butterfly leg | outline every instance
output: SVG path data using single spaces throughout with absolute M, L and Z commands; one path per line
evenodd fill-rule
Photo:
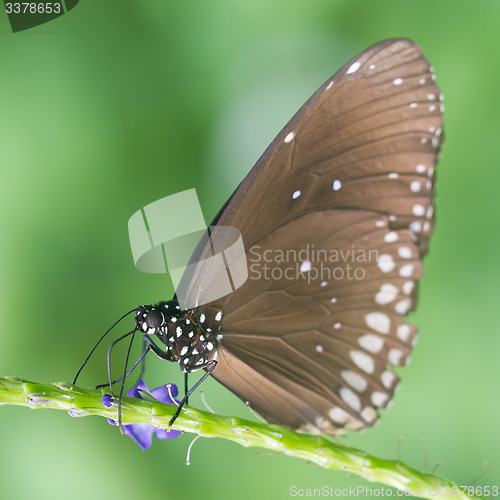
M 204 368 L 208 368 L 206 372 L 190 390 L 186 394 L 180 402 L 174 415 L 170 421 L 168 427 L 169 428 L 171 427 L 177 418 L 184 404 L 186 404 L 189 396 L 198 388 L 201 384 L 211 373 L 215 368 L 217 364 L 217 360 L 213 360 L 203 365 L 197 367 L 197 369 Z
M 130 370 L 126 373 L 125 378 L 129 376 L 141 361 L 143 361 L 139 378 L 140 381 L 144 373 L 145 366 L 144 362 L 146 354 L 151 350 L 158 355 L 155 349 L 151 346 L 154 346 L 159 352 L 164 353 L 151 339 L 148 335 L 144 335 L 143 340 L 143 351 L 139 357 L 134 363 Z M 97 385 L 96 388 L 97 390 L 106 386 L 113 385 L 122 380 L 123 376 L 112 381 L 104 384 Z M 165 359 L 161 354 L 160 357 L 161 359 Z

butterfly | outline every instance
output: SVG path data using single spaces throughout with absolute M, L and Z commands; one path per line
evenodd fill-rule
M 431 66 L 418 46 L 408 39 L 390 39 L 372 46 L 347 63 L 313 94 L 279 133 L 213 220 L 210 240 L 199 243 L 191 273 L 186 273 L 178 287 L 194 307 L 182 310 L 176 294 L 172 300 L 135 309 L 135 330 L 143 333 L 150 349 L 163 359 L 178 362 L 183 373 L 206 370 L 200 382 L 210 374 L 270 422 L 312 433 L 341 434 L 345 428 L 360 431 L 378 422 L 380 409 L 388 408 L 400 379 L 391 368 L 406 365 L 417 334 L 415 326 L 405 323 L 405 315 L 416 307 L 417 283 L 422 275 L 422 258 L 426 254 L 434 224 L 434 170 L 442 143 L 443 99 Z M 239 229 L 249 267 L 248 279 L 229 294 L 204 304 L 199 298 L 210 293 L 216 271 L 211 256 L 224 250 L 224 227 Z

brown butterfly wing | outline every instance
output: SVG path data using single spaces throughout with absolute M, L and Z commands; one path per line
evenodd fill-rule
M 313 432 L 338 433 L 343 426 L 357 430 L 372 425 L 377 419 L 377 409 L 388 406 L 399 378 L 388 367 L 405 365 L 417 330 L 404 322 L 404 315 L 415 307 L 416 282 L 422 274 L 421 257 L 426 253 L 433 226 L 433 193 L 434 169 L 442 137 L 442 100 L 431 67 L 418 46 L 407 39 L 382 41 L 356 57 L 320 87 L 278 135 L 216 218 L 217 225 L 237 227 L 241 232 L 250 266 L 249 278 L 243 286 L 219 301 L 223 315 L 217 366 L 212 375 L 270 421 Z M 375 252 L 377 258 L 355 263 L 364 279 L 335 278 L 310 280 L 298 271 L 294 277 L 279 279 L 252 276 L 252 259 L 284 249 L 297 253 L 306 246 L 337 251 L 352 249 Z M 203 289 L 209 269 L 201 264 L 191 278 L 190 289 L 194 295 Z M 322 269 L 347 269 L 344 262 L 323 263 Z M 309 276 L 321 265 L 313 259 L 306 266 Z M 283 271 L 290 262 L 272 265 Z M 223 250 L 216 239 L 213 251 Z

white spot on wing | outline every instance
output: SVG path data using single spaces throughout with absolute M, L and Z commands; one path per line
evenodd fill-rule
M 346 428 L 357 431 L 361 429 L 366 426 L 365 425 L 364 422 L 355 419 L 351 419 L 346 425 Z
M 368 423 L 371 423 L 375 421 L 378 417 L 378 415 L 375 409 L 371 407 L 365 407 L 360 413 L 361 417 Z
M 393 84 L 397 86 L 401 85 L 403 83 L 403 79 L 401 78 L 397 78 L 393 80 Z
M 370 334 L 366 334 L 358 338 L 358 342 L 361 347 L 370 352 L 375 354 L 379 352 L 383 348 L 384 344 L 384 340 L 376 335 Z
M 400 272 L 399 273 L 401 277 L 411 277 L 413 274 L 414 269 L 414 265 L 412 264 L 406 264 L 400 268 Z
M 388 354 L 388 362 L 392 365 L 399 366 L 401 363 L 401 359 L 404 354 L 402 350 L 397 348 L 393 348 L 392 350 L 391 348 Z
M 421 189 L 421 183 L 418 181 L 412 181 L 410 185 L 410 190 L 413 192 L 419 192 Z
M 347 74 L 352 74 L 356 72 L 360 68 L 361 64 L 360 62 L 354 62 L 347 70 Z
M 328 413 L 328 416 L 335 422 L 339 424 L 345 424 L 351 417 L 346 411 L 341 408 L 337 407 L 333 407 L 335 408 L 330 409 Z
M 405 315 L 408 311 L 411 306 L 411 300 L 408 298 L 397 303 L 395 307 L 396 312 L 397 312 L 402 315 Z
M 412 210 L 414 215 L 417 216 L 423 216 L 425 212 L 425 210 L 423 206 L 419 204 L 415 204 Z
M 395 265 L 394 261 L 392 256 L 388 254 L 381 254 L 378 259 L 377 264 L 382 273 L 386 273 L 390 272 L 394 269 Z
M 385 393 L 378 391 L 376 391 L 372 393 L 371 399 L 373 404 L 378 407 L 383 407 L 386 403 L 389 398 L 389 396 Z
M 402 287 L 403 289 L 403 291 L 406 295 L 410 295 L 412 292 L 414 288 L 415 284 L 413 281 L 408 281 L 404 283 Z
M 341 189 L 341 181 L 337 179 L 333 182 L 333 186 L 332 186 L 334 191 L 337 191 Z
M 374 373 L 375 365 L 373 359 L 368 355 L 360 351 L 351 350 L 349 353 L 352 360 L 360 369 L 369 374 Z
M 398 338 L 404 342 L 407 342 L 411 334 L 411 329 L 410 325 L 403 323 L 397 327 L 396 334 Z
M 390 243 L 394 242 L 398 240 L 398 235 L 395 231 L 391 231 L 384 236 L 384 240 L 385 242 Z
M 380 291 L 375 295 L 375 302 L 380 305 L 388 304 L 397 298 L 398 294 L 398 288 L 390 283 L 386 283 L 381 285 Z
M 366 389 L 368 384 L 365 378 L 358 374 L 352 371 L 348 370 L 342 370 L 341 373 L 342 378 L 352 387 L 359 392 L 364 392 Z
M 390 389 L 392 386 L 396 378 L 395 374 L 391 371 L 387 370 L 383 372 L 381 376 L 381 380 L 383 385 L 386 389 Z
M 412 251 L 410 247 L 404 246 L 402 246 L 398 248 L 398 255 L 402 258 L 406 259 L 410 259 L 412 256 Z
M 300 190 L 296 190 L 292 195 L 293 200 L 294 199 L 296 199 L 301 195 L 301 191 Z
M 310 261 L 305 261 L 301 263 L 300 270 L 302 273 L 307 272 L 311 270 L 312 266 Z
M 385 335 L 390 332 L 390 328 L 391 322 L 389 317 L 385 313 L 379 312 L 373 312 L 366 314 L 365 319 L 367 326 L 378 333 L 385 334 Z
M 285 137 L 284 142 L 288 143 L 292 141 L 295 136 L 294 132 L 291 132 Z
M 409 224 L 409 229 L 413 231 L 414 233 L 418 233 L 421 232 L 422 228 L 421 222 L 419 221 L 414 221 Z
M 355 411 L 359 411 L 361 408 L 361 403 L 359 397 L 350 389 L 342 386 L 339 390 L 339 394 L 343 401 L 350 407 Z

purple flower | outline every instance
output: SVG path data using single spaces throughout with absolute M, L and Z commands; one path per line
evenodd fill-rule
M 158 439 L 171 439 L 180 435 L 182 431 L 161 429 L 151 424 L 142 423 L 123 425 L 125 434 L 131 437 L 139 446 L 143 450 L 149 449 L 152 443 L 153 432 Z M 144 381 L 140 380 L 137 385 L 127 392 L 127 396 L 136 397 L 140 399 L 145 399 L 140 391 L 148 393 L 154 398 L 159 401 L 166 404 L 179 404 L 174 398 L 178 393 L 177 385 L 170 384 L 170 393 L 167 385 L 159 387 L 149 391 Z M 102 397 L 102 402 L 105 407 L 111 407 L 113 403 L 113 396 L 106 394 Z M 108 422 L 112 425 L 117 425 L 115 420 L 108 418 Z

